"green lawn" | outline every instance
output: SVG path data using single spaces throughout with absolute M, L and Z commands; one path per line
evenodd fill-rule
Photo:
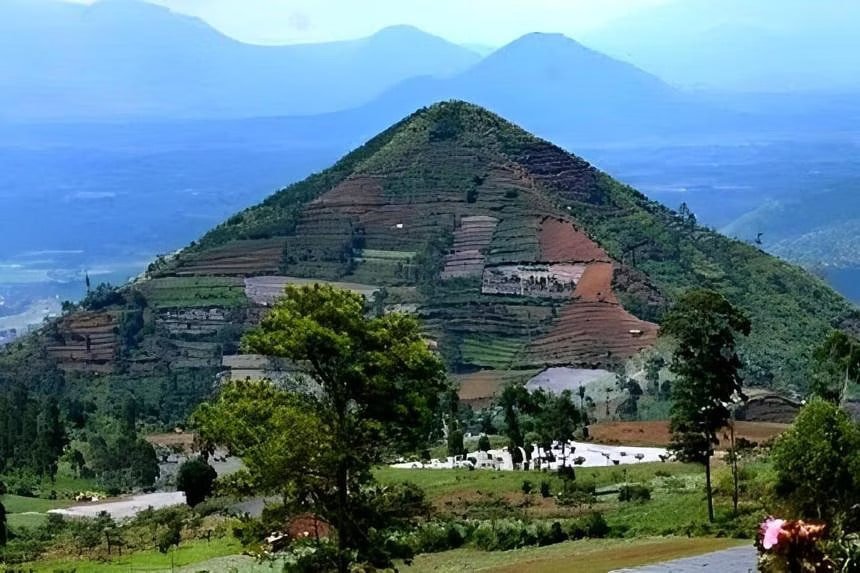
M 16 530 L 24 527 L 31 528 L 39 527 L 44 521 L 48 510 L 67 507 L 73 504 L 73 500 L 52 500 L 11 495 L 0 496 L 0 499 L 7 511 L 7 522 L 11 530 Z
M 648 539 L 624 540 L 617 539 L 572 541 L 546 547 L 536 547 L 504 552 L 484 552 L 472 549 L 461 549 L 453 551 L 418 556 L 411 567 L 401 568 L 405 573 L 455 573 L 484 571 L 488 572 L 511 573 L 526 571 L 530 573 L 560 573 L 564 572 L 589 573 L 605 573 L 611 570 L 642 565 L 712 552 L 748 543 L 735 540 L 710 538 L 650 538 Z
M 538 485 L 543 479 L 560 486 L 561 481 L 554 473 L 493 471 L 479 470 L 472 471 L 464 470 L 399 469 L 384 467 L 375 470 L 375 475 L 380 482 L 387 483 L 411 482 L 423 488 L 430 499 L 457 493 L 479 491 L 483 493 L 502 494 L 520 492 L 524 479 Z M 631 482 L 649 482 L 657 478 L 657 472 L 674 476 L 702 473 L 701 466 L 693 464 L 665 463 L 658 462 L 599 468 L 580 468 L 576 470 L 576 480 L 593 480 L 598 487 L 623 483 L 626 479 Z
M 172 566 L 177 568 L 197 564 L 215 558 L 239 554 L 242 550 L 239 542 L 232 538 L 221 538 L 210 542 L 196 541 L 183 543 L 179 548 L 166 554 L 153 550 L 133 553 L 107 562 L 86 560 L 45 560 L 23 565 L 22 570 L 47 573 L 62 570 L 92 573 L 127 573 L 134 570 L 159 571 L 172 571 Z

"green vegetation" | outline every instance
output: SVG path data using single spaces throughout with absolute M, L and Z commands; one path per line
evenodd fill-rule
M 214 483 L 217 477 L 216 471 L 202 458 L 196 457 L 182 463 L 177 473 L 176 482 L 177 490 L 185 492 L 187 504 L 192 507 L 200 504 L 208 497 L 212 495 Z
M 827 520 L 827 522 L 843 524 L 860 501 L 860 427 L 843 411 L 834 405 L 819 399 L 815 399 L 805 406 L 792 428 L 777 440 L 773 450 L 773 461 L 777 476 L 776 492 L 792 516 Z
M 215 307 L 230 308 L 239 307 L 247 304 L 244 289 L 244 283 L 241 278 L 231 277 L 167 277 L 163 278 L 154 278 L 141 282 L 137 288 L 152 308 L 157 309 L 184 308 L 210 308 Z
M 712 291 L 694 290 L 684 295 L 666 317 L 661 334 L 672 337 L 678 342 L 669 368 L 677 377 L 672 386 L 672 405 L 670 423 L 672 435 L 672 447 L 679 459 L 702 463 L 705 468 L 709 520 L 714 521 L 711 478 L 711 460 L 715 446 L 719 444 L 718 433 L 728 425 L 731 413 L 729 405 L 742 395 L 741 361 L 736 352 L 737 336 L 750 334 L 750 320 L 736 309 L 722 296 Z
M 299 288 L 291 286 L 258 328 L 246 335 L 245 344 L 249 350 L 306 364 L 317 387 L 308 392 L 281 390 L 266 382 L 233 383 L 224 388 L 215 402 L 203 405 L 194 416 L 202 437 L 213 445 L 223 445 L 242 457 L 247 467 L 242 478 L 262 492 L 280 494 L 287 510 L 295 512 L 307 507 L 336 529 L 337 549 L 330 555 L 317 555 L 317 566 L 346 572 L 352 562 L 369 562 L 376 566 L 388 566 L 389 558 L 380 542 L 369 537 L 367 531 L 389 525 L 389 520 L 410 518 L 409 508 L 392 505 L 393 515 L 386 515 L 379 506 L 387 492 L 374 490 L 369 468 L 387 452 L 419 449 L 435 427 L 434 411 L 445 380 L 443 366 L 421 337 L 417 320 L 398 313 L 368 319 L 365 298 L 348 291 L 317 285 Z
M 154 262 L 146 278 L 118 289 L 99 284 L 80 305 L 64 305 L 64 316 L 0 352 L 0 468 L 12 494 L 64 497 L 67 490 L 90 483 L 114 493 L 152 485 L 157 475 L 155 452 L 138 434 L 145 428 L 164 430 L 187 423 L 190 411 L 209 398 L 194 418 L 208 444 L 227 446 L 244 460 L 247 469 L 217 484 L 226 491 L 276 496 L 284 503 L 268 508 L 261 518 L 230 522 L 243 547 L 265 550 L 260 541 L 273 531 L 288 530 L 296 515 L 325 526 L 328 541 L 292 545 L 289 567 L 345 568 L 350 561 L 387 566 L 395 558 L 456 548 L 513 549 L 588 537 L 669 535 L 751 535 L 764 512 L 778 506 L 771 496 L 775 482 L 798 513 L 837 517 L 811 490 L 812 476 L 791 464 L 803 451 L 832 463 L 854 443 L 851 422 L 813 402 L 804 414 L 837 432 L 792 434 L 777 446 L 773 472 L 767 469 L 767 450 L 753 450 L 736 471 L 709 462 L 716 435 L 727 419 L 726 407 L 740 382 L 804 394 L 811 390 L 837 403 L 857 392 L 856 343 L 832 331 L 852 309 L 819 280 L 758 250 L 700 227 L 689 211 L 674 213 L 604 175 L 583 161 L 475 106 L 452 101 L 417 112 L 325 170 L 238 214 L 175 256 Z M 529 394 L 517 383 L 550 364 L 621 369 L 634 351 L 596 351 L 592 328 L 615 326 L 586 320 L 569 327 L 570 298 L 484 294 L 481 273 L 442 280 L 443 265 L 465 251 L 470 237 L 453 236 L 465 215 L 499 220 L 488 246 L 479 254 L 490 264 L 538 263 L 547 252 L 546 217 L 564 220 L 574 240 L 593 239 L 613 260 L 612 293 L 638 317 L 661 322 L 680 344 L 667 379 L 656 357 L 643 358 L 641 385 L 632 368 L 619 376 L 612 406 L 606 392 L 606 415 L 631 419 L 666 410 L 672 397 L 673 430 L 685 458 L 706 464 L 707 476 L 699 476 L 695 465 L 667 464 L 567 470 L 560 475 L 512 472 L 405 471 L 373 467 L 399 457 L 461 452 L 472 447 L 461 437 L 464 432 L 504 433 L 507 444 L 523 447 L 584 435 L 583 420 L 604 408 L 586 396 Z M 147 559 L 197 548 L 199 513 L 148 515 L 126 529 L 103 518 L 68 528 L 43 515 L 24 516 L 17 497 L 6 497 L 11 534 L 7 559 L 22 563 L 48 549 L 117 561 L 112 550 L 122 547 Z M 379 286 L 372 302 L 328 286 L 291 289 L 267 317 L 244 297 L 245 276 L 285 274 Z M 225 354 L 257 353 L 289 360 L 299 368 L 283 385 L 260 382 L 225 383 L 211 396 Z M 448 398 L 442 363 L 459 376 L 492 371 L 481 384 L 510 379 L 497 404 L 478 414 Z M 826 490 L 842 503 L 856 502 L 848 474 L 836 472 Z M 346 209 L 313 200 L 334 189 L 344 197 L 373 196 Z M 194 479 L 195 503 L 209 492 L 211 473 L 198 465 L 205 480 Z M 395 304 L 409 304 L 416 317 L 385 313 Z M 800 459 L 820 473 L 820 459 Z M 452 432 L 441 440 L 443 417 Z

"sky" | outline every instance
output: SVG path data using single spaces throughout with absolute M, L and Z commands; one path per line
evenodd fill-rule
M 177 11 L 201 18 L 222 32 L 244 42 L 270 44 L 332 41 L 365 37 L 387 26 L 402 24 L 412 25 L 455 42 L 491 46 L 500 46 L 528 32 L 561 32 L 573 37 L 598 27 L 614 19 L 634 14 L 639 10 L 667 3 L 671 0 L 149 0 Z M 71 0 L 91 4 L 94 0 Z

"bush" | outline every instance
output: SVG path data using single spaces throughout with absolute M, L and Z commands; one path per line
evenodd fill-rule
M 185 493 L 187 503 L 190 507 L 194 507 L 202 502 L 212 494 L 214 483 L 217 477 L 215 470 L 201 457 L 197 457 L 184 461 L 179 468 L 176 479 L 177 489 Z
M 651 500 L 651 489 L 645 485 L 637 484 L 630 484 L 621 487 L 618 498 L 620 502 L 629 502 L 631 501 L 636 502 Z
M 523 493 L 528 495 L 528 494 L 532 493 L 534 487 L 531 481 L 527 480 L 524 480 L 521 485 L 521 489 Z
M 586 504 L 594 503 L 594 494 L 596 490 L 596 483 L 592 480 L 587 479 L 578 481 L 566 480 L 563 483 L 563 490 L 557 497 L 557 503 L 562 506 L 576 506 Z
M 586 538 L 605 538 L 610 532 L 610 528 L 601 512 L 592 512 L 586 517 L 573 520 L 567 524 L 567 534 L 570 539 L 574 540 Z
M 551 487 L 549 481 L 543 480 L 540 484 L 540 492 L 542 497 L 545 498 L 551 497 Z
M 409 545 L 413 554 L 440 552 L 459 548 L 464 544 L 468 532 L 465 527 L 459 524 L 451 523 L 430 522 L 422 525 L 413 532 L 409 541 Z

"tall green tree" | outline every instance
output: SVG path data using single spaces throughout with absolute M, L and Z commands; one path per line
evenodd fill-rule
M 499 399 L 499 404 L 503 410 L 505 426 L 504 434 L 508 439 L 508 448 L 512 456 L 514 463 L 524 462 L 520 449 L 525 447 L 525 436 L 521 424 L 520 415 L 530 410 L 532 401 L 528 391 L 521 385 L 512 384 L 505 387 Z
M 562 444 L 562 455 L 566 461 L 566 444 L 573 440 L 575 432 L 581 422 L 582 417 L 573 400 L 573 394 L 569 389 L 558 394 L 548 393 L 538 390 L 531 396 L 532 404 L 531 411 L 536 423 L 536 430 L 542 442 L 541 446 L 545 449 L 549 449 L 553 441 Z
M 57 463 L 67 442 L 66 432 L 62 421 L 58 404 L 55 398 L 50 397 L 43 404 L 42 410 L 37 417 L 37 429 L 35 442 L 33 447 L 34 469 L 38 475 L 49 476 L 53 481 L 57 471 Z
M 447 385 L 444 366 L 422 337 L 420 326 L 416 318 L 396 313 L 371 318 L 364 296 L 324 285 L 299 288 L 290 287 L 259 326 L 245 337 L 243 345 L 247 351 L 292 360 L 310 377 L 309 391 L 301 394 L 257 385 L 228 385 L 227 393 L 236 392 L 249 418 L 236 417 L 236 408 L 221 398 L 197 412 L 196 419 L 205 438 L 244 454 L 251 478 L 281 480 L 281 492 L 296 501 L 310 500 L 318 513 L 336 528 L 338 545 L 337 571 L 347 572 L 353 553 L 360 559 L 380 560 L 378 549 L 369 547 L 367 533 L 361 525 L 360 504 L 355 497 L 362 487 L 372 482 L 370 467 L 381 460 L 386 452 L 415 451 L 425 445 L 437 426 L 439 398 Z M 261 466 L 269 467 L 271 457 L 292 459 L 297 463 L 293 471 L 277 478 L 254 469 Z M 276 404 L 265 408 L 259 396 L 268 392 Z M 317 453 L 303 457 L 308 447 Z M 304 478 L 295 476 L 300 469 L 305 471 Z
M 847 397 L 849 384 L 860 379 L 860 341 L 854 337 L 841 331 L 833 331 L 819 348 L 814 353 L 814 369 L 811 387 L 812 393 L 835 404 L 840 404 Z
M 833 404 L 820 398 L 813 398 L 801 411 L 791 428 L 777 439 L 773 447 L 772 458 L 777 477 L 776 492 L 779 499 L 785 502 L 797 517 L 822 519 L 835 523 L 860 501 L 860 429 L 845 411 Z
M 670 425 L 672 436 L 672 449 L 679 459 L 703 464 L 705 468 L 709 520 L 714 520 L 710 462 L 715 446 L 719 443 L 718 432 L 728 424 L 730 416 L 729 404 L 742 395 L 741 361 L 736 351 L 737 336 L 750 334 L 750 320 L 721 295 L 712 291 L 697 289 L 685 293 L 667 315 L 662 325 L 661 334 L 672 337 L 676 344 L 670 367 L 677 379 L 672 387 L 672 403 Z

